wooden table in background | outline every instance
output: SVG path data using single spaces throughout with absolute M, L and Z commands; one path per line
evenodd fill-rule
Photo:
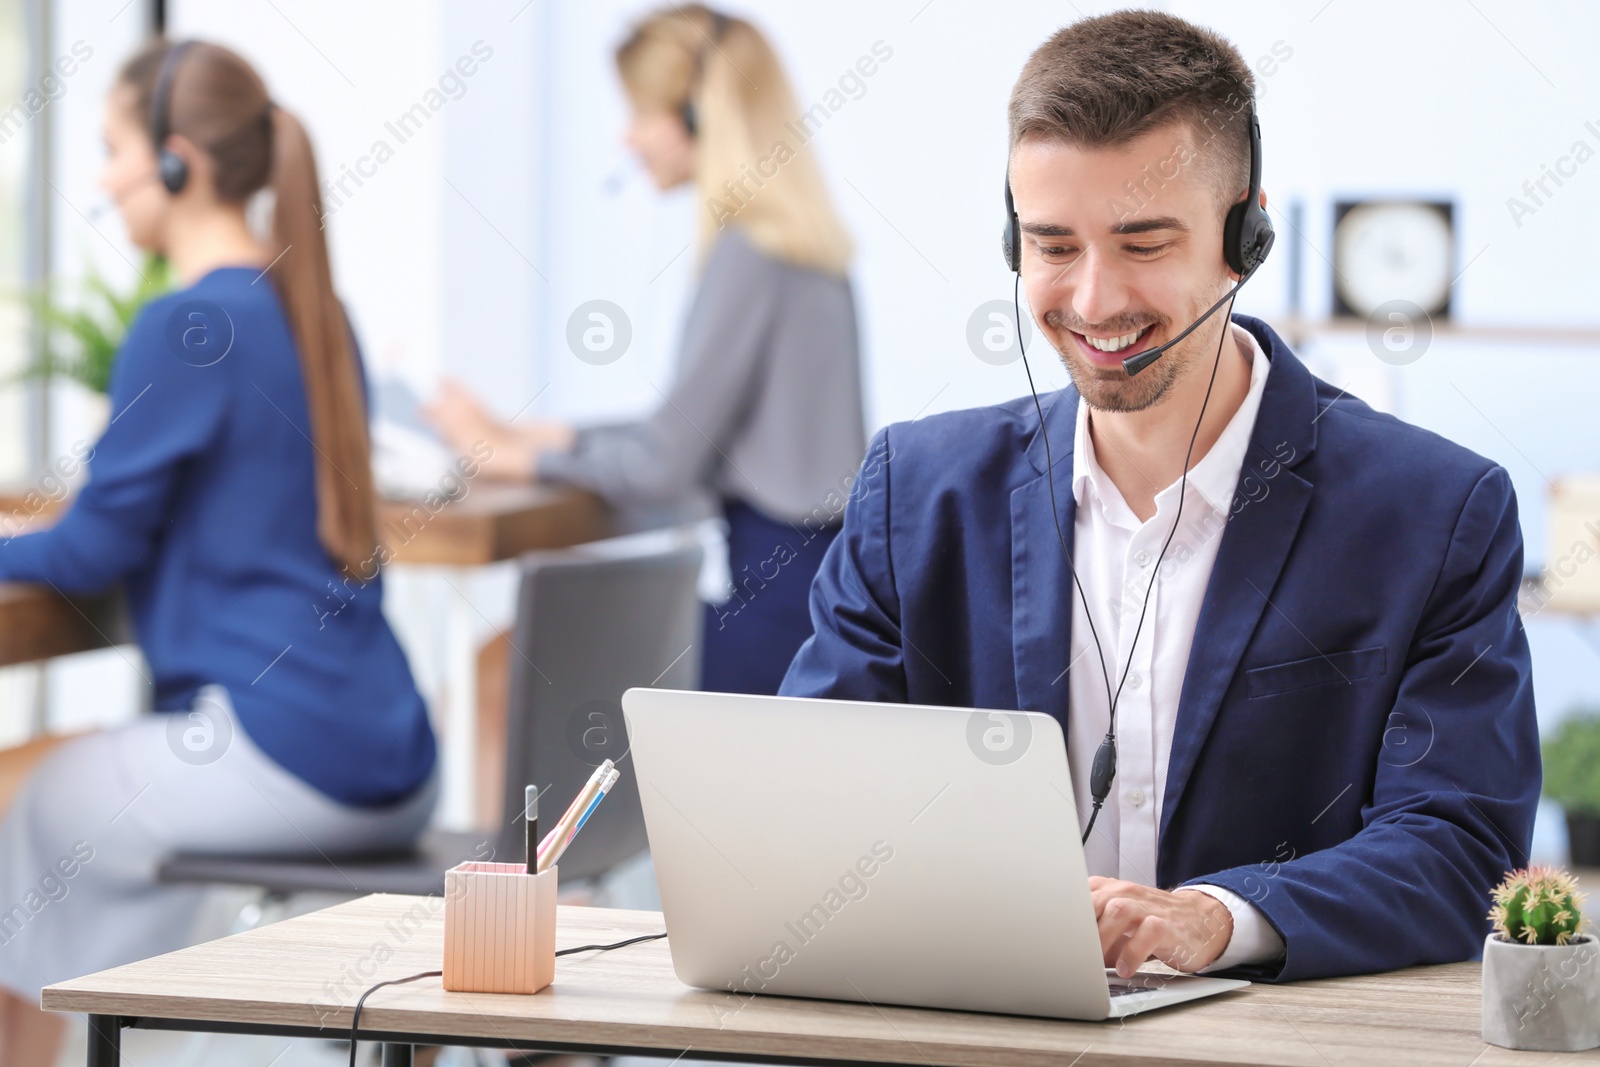
M 120 592 L 88 597 L 64 597 L 46 585 L 0 582 L 0 667 L 38 661 L 79 652 L 101 649 L 133 640 Z M 67 501 L 34 494 L 26 487 L 0 487 L 0 518 L 5 532 L 48 525 L 64 508 Z
M 431 509 L 426 502 L 386 500 L 380 502 L 379 536 L 397 564 L 442 566 L 458 570 L 514 558 L 528 551 L 562 548 L 610 536 L 613 526 L 611 512 L 598 497 L 566 487 L 497 484 L 475 484 L 464 498 Z M 0 667 L 130 642 L 132 632 L 118 596 L 64 599 L 49 588 L 0 582 Z M 445 747 L 440 822 L 450 828 L 467 828 L 473 820 L 473 774 L 476 761 L 477 651 L 472 636 L 479 619 L 475 608 L 456 595 L 443 621 L 447 654 L 445 691 L 438 715 L 449 742 Z M 66 501 L 30 502 L 25 487 L 0 492 L 0 517 L 46 525 L 64 509 Z
M 36 661 L 132 641 L 120 595 L 65 598 L 47 586 L 0 582 L 0 666 Z
M 446 993 L 436 977 L 376 991 L 362 1008 L 362 1033 L 384 1044 L 385 1065 L 410 1065 L 413 1043 L 557 1051 L 766 1060 L 1020 1067 L 1107 1064 L 1361 1065 L 1402 1063 L 1409 1067 L 1500 1067 L 1511 1064 L 1600 1063 L 1600 1050 L 1554 1057 L 1487 1046 L 1481 1039 L 1481 963 L 1471 962 L 1413 968 L 1375 975 L 1253 986 L 1115 1021 L 1079 1022 L 769 996 L 749 998 L 686 988 L 674 976 L 667 942 L 653 941 L 606 952 L 557 958 L 554 985 L 535 996 Z M 348 1034 L 354 1000 L 373 983 L 441 967 L 443 899 L 375 895 L 224 939 L 48 987 L 41 996 L 45 1010 L 90 1014 L 90 1067 L 114 1067 L 124 1027 L 338 1038 Z M 610 942 L 664 930 L 660 913 L 562 906 L 558 911 L 557 947 Z
M 479 565 L 510 559 L 529 551 L 566 547 L 610 536 L 612 525 L 609 509 L 597 496 L 565 487 L 486 484 L 475 486 L 467 496 L 432 513 L 423 502 L 385 499 L 380 503 L 379 536 L 398 562 L 406 564 L 433 564 L 457 567 Z

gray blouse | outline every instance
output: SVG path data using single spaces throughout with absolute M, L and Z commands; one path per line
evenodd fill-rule
M 622 508 L 646 508 L 683 503 L 699 490 L 739 498 L 778 521 L 837 518 L 866 446 L 855 304 L 849 281 L 778 259 L 755 247 L 736 225 L 725 231 L 712 247 L 684 329 L 675 381 L 661 406 L 644 420 L 579 429 L 572 451 L 541 456 L 539 477 L 588 488 Z

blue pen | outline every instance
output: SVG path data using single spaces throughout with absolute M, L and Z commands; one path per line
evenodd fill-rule
M 620 777 L 620 771 L 613 770 L 603 783 L 599 792 L 580 818 L 573 832 L 574 837 L 600 803 L 610 788 Z
M 554 865 L 575 838 L 585 822 L 595 809 L 611 786 L 620 778 L 620 770 L 613 769 L 605 777 L 596 795 L 585 810 L 566 839 L 553 844 L 551 858 L 543 865 L 547 868 Z

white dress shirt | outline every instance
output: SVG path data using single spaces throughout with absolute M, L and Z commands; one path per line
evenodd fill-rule
M 1181 521 L 1162 562 L 1136 646 L 1134 636 L 1145 591 L 1178 507 L 1178 481 L 1155 494 L 1156 514 L 1142 524 L 1097 461 L 1089 431 L 1089 405 L 1079 402 L 1071 488 L 1076 502 L 1072 559 L 1103 651 L 1114 695 L 1133 644 L 1132 664 L 1117 701 L 1117 763 L 1112 787 L 1085 847 L 1088 873 L 1154 886 L 1160 821 L 1170 751 L 1194 632 L 1271 364 L 1255 339 L 1246 329 L 1232 324 L 1233 335 L 1251 359 L 1250 390 L 1212 448 L 1189 471 Z M 1091 809 L 1090 778 L 1094 756 L 1109 727 L 1109 705 L 1083 598 L 1074 595 L 1069 682 L 1068 754 L 1081 828 L 1087 825 Z M 1233 932 L 1223 954 L 1203 971 L 1275 959 L 1283 953 L 1283 940 L 1251 902 L 1221 886 L 1193 886 L 1219 899 L 1233 914 Z

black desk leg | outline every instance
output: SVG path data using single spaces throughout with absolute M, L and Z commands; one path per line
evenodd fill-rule
M 412 1067 L 413 1061 L 413 1046 L 409 1044 L 403 1044 L 385 1043 L 382 1047 L 382 1067 Z
M 90 1014 L 88 1018 L 88 1036 L 87 1067 L 120 1067 L 120 1051 L 121 1021 L 118 1016 Z

